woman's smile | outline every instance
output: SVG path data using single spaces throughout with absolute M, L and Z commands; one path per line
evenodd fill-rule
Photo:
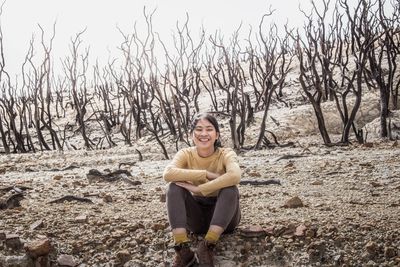
M 204 119 L 200 119 L 197 123 L 194 129 L 193 134 L 193 141 L 198 150 L 199 154 L 199 155 L 206 156 L 211 155 L 215 150 L 214 145 L 219 136 L 219 134 L 216 130 L 214 126 L 208 120 Z

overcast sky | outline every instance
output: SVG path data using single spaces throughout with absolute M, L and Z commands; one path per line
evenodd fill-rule
M 267 13 L 270 6 L 276 10 L 270 19 L 282 26 L 288 18 L 290 24 L 300 26 L 303 16 L 299 11 L 299 0 L 160 0 L 23 0 L 7 0 L 4 5 L 1 23 L 7 68 L 11 74 L 19 72 L 33 34 L 35 35 L 36 49 L 40 49 L 40 33 L 38 23 L 42 26 L 46 33 L 45 40 L 49 40 L 53 25 L 56 21 L 56 36 L 54 42 L 53 55 L 55 59 L 62 58 L 69 54 L 68 48 L 71 38 L 84 29 L 88 28 L 83 36 L 84 46 L 90 46 L 90 53 L 93 58 L 107 59 L 109 55 L 108 51 L 117 52 L 116 47 L 122 43 L 122 37 L 117 26 L 125 33 L 132 33 L 133 26 L 136 20 L 139 28 L 144 24 L 143 11 L 144 5 L 149 10 L 156 10 L 153 19 L 154 31 L 161 34 L 163 41 L 172 43 L 171 33 L 177 21 L 184 22 L 187 12 L 190 18 L 189 26 L 193 35 L 197 35 L 202 24 L 210 35 L 219 29 L 228 38 L 239 25 L 243 23 L 242 31 L 248 34 L 249 24 L 256 28 L 263 14 Z M 309 0 L 302 0 L 301 4 L 305 9 L 309 8 Z

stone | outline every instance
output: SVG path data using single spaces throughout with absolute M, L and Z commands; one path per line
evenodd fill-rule
M 397 254 L 397 252 L 395 248 L 390 246 L 386 246 L 384 249 L 384 254 L 385 258 L 389 259 L 390 258 L 394 258 Z
M 392 143 L 392 147 L 397 147 L 398 145 L 398 140 L 395 140 L 393 144 Z
M 333 259 L 335 263 L 335 264 L 339 266 L 343 261 L 343 256 L 339 254 L 337 256 L 336 254 L 333 258 Z
M 300 225 L 298 226 L 297 226 L 295 231 L 294 234 L 294 235 L 298 237 L 302 237 L 305 236 L 305 235 L 307 228 L 305 225 Z
M 286 201 L 283 207 L 288 208 L 296 208 L 303 207 L 304 205 L 301 199 L 297 196 L 296 196 Z
M 118 251 L 116 255 L 119 262 L 119 263 L 124 264 L 132 259 L 132 257 L 128 250 L 120 250 L 122 251 Z
M 311 185 L 323 185 L 323 181 L 319 180 L 318 180 L 311 182 Z
M 166 229 L 168 226 L 168 224 L 162 223 L 154 223 L 153 225 L 152 223 L 151 229 L 155 231 L 160 231 Z
M 218 262 L 219 265 L 218 266 L 222 267 L 226 267 L 239 266 L 238 263 L 237 262 L 225 259 Z M 239 265 L 242 267 L 244 267 L 246 266 L 242 264 L 243 265 Z
M 160 202 L 164 202 L 162 203 L 166 202 L 166 194 L 161 194 L 160 197 Z
M 38 220 L 36 221 L 30 225 L 30 230 L 32 231 L 40 228 L 43 227 L 44 223 L 43 224 L 43 220 Z
M 366 244 L 365 248 L 367 252 L 371 255 L 374 255 L 378 253 L 378 246 L 375 242 L 371 241 L 370 241 Z
M 32 257 L 33 258 L 37 258 L 40 256 L 44 256 L 49 254 L 51 249 L 51 246 L 50 241 L 48 238 L 44 238 L 44 239 L 35 240 L 25 244 L 25 249 L 28 255 Z
M 53 180 L 57 180 L 58 181 L 62 179 L 64 177 L 61 175 L 55 175 L 54 177 L 53 175 Z
M 380 183 L 375 181 L 371 181 L 370 184 L 374 187 L 381 187 L 384 186 Z
M 113 200 L 112 196 L 108 194 L 104 194 L 102 197 L 102 198 L 105 203 L 109 203 L 114 201 Z
M 47 255 L 45 256 L 41 256 L 39 257 L 34 261 L 35 267 L 37 266 L 44 267 L 50 267 L 50 263 L 49 256 Z
M 319 241 L 314 241 L 309 244 L 307 248 L 307 251 L 309 255 L 310 259 L 310 261 L 314 262 L 318 262 L 324 255 L 326 251 L 326 242 L 323 240 L 317 240 Z
M 362 145 L 362 146 L 367 148 L 371 148 L 375 145 L 374 144 L 370 142 L 367 142 Z
M 268 226 L 264 228 L 264 230 L 268 236 L 272 236 L 274 235 L 275 227 L 273 226 Z
M 251 172 L 250 172 L 247 174 L 251 177 L 261 177 L 261 174 L 259 172 L 255 171 Z
M 122 230 L 115 230 L 115 231 L 111 233 L 111 237 L 115 239 L 117 239 L 121 238 L 126 235 L 126 232 Z
M 0 241 L 5 240 L 6 240 L 6 233 L 2 231 L 0 231 Z
M 244 237 L 263 237 L 267 234 L 266 233 L 263 228 L 259 225 L 251 225 L 244 227 L 240 229 L 240 235 Z
M 7 235 L 6 236 L 6 240 L 5 242 L 6 246 L 12 249 L 17 250 L 21 249 L 23 246 L 23 244 L 20 239 L 18 235 L 14 234 L 9 234 Z
M 76 217 L 75 218 L 75 222 L 82 223 L 87 223 L 88 219 L 86 215 L 80 215 Z
M 33 260 L 27 255 L 26 254 L 24 255 L 19 255 L 7 256 L 3 258 L 3 261 L 0 257 L 0 267 L 2 263 L 5 266 L 11 266 L 26 267 L 30 267 L 34 266 Z
M 77 261 L 76 260 L 73 256 L 65 254 L 60 254 L 57 259 L 57 264 L 58 262 L 59 267 L 74 267 L 78 265 Z

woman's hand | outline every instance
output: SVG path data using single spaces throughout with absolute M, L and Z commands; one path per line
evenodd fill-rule
M 201 194 L 201 192 L 198 186 L 194 185 L 190 183 L 184 182 L 175 182 L 175 184 L 179 186 L 184 188 L 193 193 L 200 194 Z
M 221 174 L 215 173 L 211 173 L 213 172 L 206 171 L 206 176 L 208 180 L 213 180 L 219 177 L 220 175 Z

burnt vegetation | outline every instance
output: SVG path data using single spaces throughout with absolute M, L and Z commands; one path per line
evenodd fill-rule
M 142 137 L 154 139 L 160 147 L 165 158 L 170 158 L 165 144 L 175 142 L 177 150 L 180 144 L 189 144 L 190 121 L 194 114 L 205 109 L 228 120 L 232 144 L 235 149 L 261 149 L 277 143 L 276 136 L 269 131 L 266 122 L 272 103 L 279 103 L 290 108 L 293 103 L 287 96 L 288 73 L 297 70 L 298 76 L 295 81 L 304 95 L 304 101 L 313 107 L 322 141 L 325 145 L 349 144 L 351 135 L 360 143 L 365 142 L 365 134 L 354 122 L 365 91 L 379 91 L 380 97 L 381 138 L 390 138 L 393 125 L 390 120 L 391 110 L 398 110 L 400 75 L 397 66 L 400 49 L 400 7 L 398 1 L 361 1 L 355 6 L 349 6 L 348 0 L 325 1 L 322 9 L 315 6 L 308 13 L 304 11 L 305 23 L 302 28 L 292 29 L 285 25 L 283 32 L 276 24 L 266 24 L 266 18 L 274 14 L 271 9 L 261 19 L 257 29 L 251 29 L 246 40 L 239 39 L 243 30 L 239 26 L 227 42 L 220 31 L 210 35 L 202 28 L 200 36 L 192 37 L 189 28 L 189 17 L 182 23 L 177 22 L 171 51 L 153 28 L 152 21 L 155 12 L 143 11 L 147 29 L 145 36 L 140 36 L 135 26 L 132 33 L 128 34 L 121 31 L 122 40 L 119 50 L 123 59 L 121 65 L 115 60 L 110 60 L 107 66 L 89 65 L 89 49 L 83 46 L 84 30 L 70 39 L 70 55 L 61 60 L 63 75 L 55 76 L 53 69 L 52 45 L 56 34 L 55 24 L 50 39 L 46 41 L 44 30 L 40 27 L 39 49 L 32 39 L 21 70 L 22 82 L 15 82 L 8 72 L 3 42 L 3 33 L 0 27 L 0 153 L 23 153 L 50 150 L 81 149 L 104 149 L 124 144 L 132 146 Z M 342 122 L 342 139 L 333 142 L 325 123 L 326 119 L 320 105 L 325 102 L 334 102 Z M 256 123 L 254 113 L 262 113 L 256 143 L 250 143 L 245 139 L 248 128 Z M 155 45 L 162 47 L 164 52 L 164 63 L 161 67 L 155 55 Z M 207 97 L 210 107 L 200 105 L 200 97 Z M 76 136 L 80 136 L 82 142 L 70 142 Z M 36 58 L 37 50 L 43 55 L 41 59 Z M 68 121 L 69 114 L 73 114 L 73 121 Z M 355 100 L 350 105 L 349 97 Z

